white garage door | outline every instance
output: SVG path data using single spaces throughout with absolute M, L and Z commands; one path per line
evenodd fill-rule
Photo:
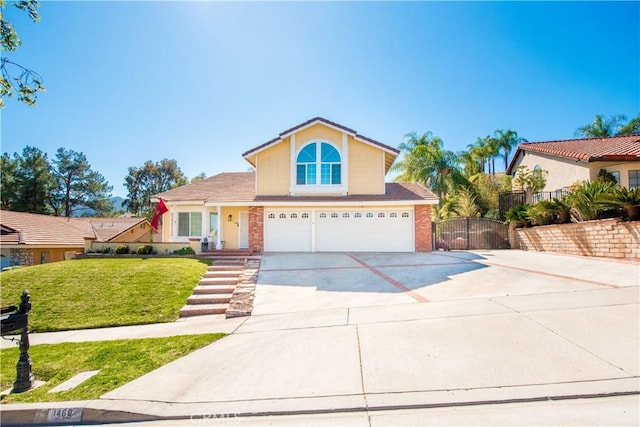
M 275 210 L 273 211 L 265 211 L 264 230 L 264 239 L 265 251 L 276 252 L 308 252 L 312 251 L 312 235 L 311 231 L 312 219 L 310 211 L 294 210 Z
M 317 211 L 316 236 L 317 234 L 316 251 L 390 252 L 414 252 L 413 225 L 413 210 L 331 210 L 331 211 Z
M 414 214 L 412 209 L 338 209 L 305 211 L 284 209 L 280 210 L 265 211 L 265 251 L 330 252 L 414 252 Z

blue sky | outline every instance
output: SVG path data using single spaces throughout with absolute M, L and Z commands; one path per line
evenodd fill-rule
M 10 99 L 2 113 L 2 152 L 21 152 L 26 145 L 36 146 L 53 157 L 60 146 L 85 153 L 94 170 L 101 172 L 114 188 L 113 194 L 125 197 L 124 179 L 130 166 L 139 167 L 147 160 L 175 159 L 189 179 L 203 171 L 208 176 L 221 172 L 249 170 L 241 153 L 310 118 L 320 115 L 389 145 L 398 147 L 406 133 L 431 131 L 443 139 L 446 148 L 457 151 L 498 129 L 513 129 L 530 141 L 572 138 L 577 127 L 591 122 L 596 114 L 636 116 L 640 111 L 640 2 L 525 2 L 504 3 L 482 2 L 312 2 L 41 2 L 42 21 L 35 25 L 10 7 L 7 11 L 25 45 L 11 59 L 40 72 L 47 90 L 32 108 Z

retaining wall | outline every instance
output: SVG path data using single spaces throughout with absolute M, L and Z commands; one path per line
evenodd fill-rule
M 525 228 L 516 228 L 511 230 L 515 238 L 515 247 L 525 250 L 555 252 L 567 254 L 589 256 L 636 260 L 640 260 L 640 221 L 623 221 L 618 218 L 574 223 L 558 224 Z

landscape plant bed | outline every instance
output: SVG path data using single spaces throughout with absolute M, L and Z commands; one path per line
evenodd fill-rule
M 209 266 L 209 261 L 182 257 L 144 258 L 97 258 L 51 263 L 0 272 L 0 289 L 3 306 L 17 304 L 24 289 L 31 293 L 32 310 L 29 316 L 30 331 L 38 332 L 131 325 L 176 321 L 179 316 L 180 309 Z
M 192 335 L 158 338 L 35 345 L 30 347 L 30 354 L 33 364 L 33 371 L 36 381 L 46 381 L 43 385 L 22 393 L 12 393 L 2 397 L 2 403 L 61 401 L 94 399 L 174 360 L 222 338 L 225 334 L 214 334 Z M 11 388 L 16 377 L 16 365 L 20 352 L 17 347 L 0 350 L 0 385 L 3 391 Z M 53 393 L 48 393 L 51 389 L 82 372 L 100 370 L 97 374 L 70 390 Z

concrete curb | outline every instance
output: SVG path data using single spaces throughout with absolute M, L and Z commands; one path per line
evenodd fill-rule
M 514 395 L 513 390 L 491 389 L 456 391 L 400 393 L 410 398 L 401 400 L 410 403 L 395 403 L 392 397 L 398 393 L 386 393 L 377 395 L 372 404 L 360 404 L 356 396 L 335 396 L 331 398 L 292 399 L 284 406 L 273 403 L 282 399 L 233 402 L 191 402 L 187 403 L 135 401 L 100 399 L 88 401 L 51 402 L 27 404 L 8 404 L 0 406 L 3 426 L 49 425 L 119 423 L 165 420 L 188 420 L 196 425 L 208 421 L 252 417 L 307 415 L 319 415 L 323 414 L 458 407 L 588 399 L 639 395 L 638 378 L 634 377 L 625 381 L 613 380 L 613 385 L 621 390 L 599 392 L 543 394 L 531 395 L 540 386 L 522 387 Z M 572 388 L 590 391 L 604 384 L 598 381 L 594 383 L 572 383 Z M 339 401 L 348 403 L 342 406 L 331 404 Z M 571 390 L 561 386 L 558 392 Z

